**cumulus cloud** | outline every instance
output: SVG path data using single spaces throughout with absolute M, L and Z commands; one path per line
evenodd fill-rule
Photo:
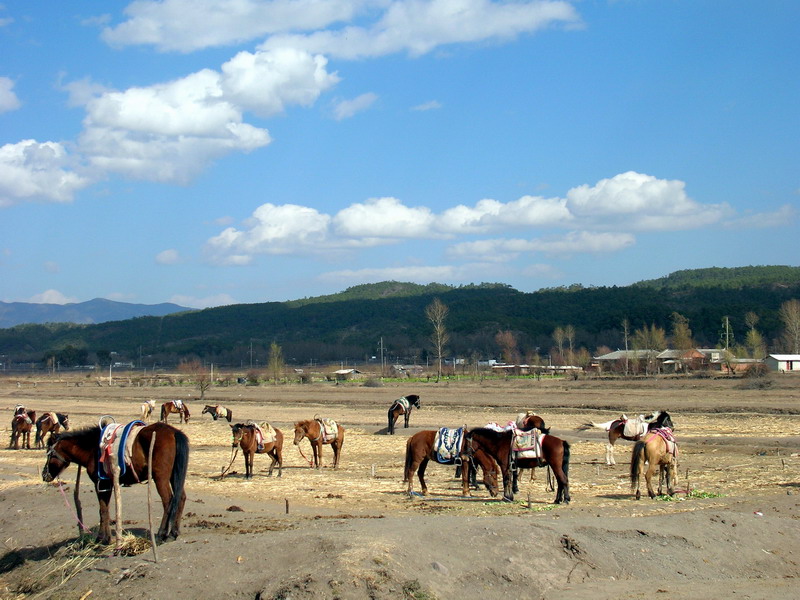
M 357 113 L 367 110 L 379 97 L 373 93 L 365 93 L 351 100 L 346 100 L 338 102 L 334 108 L 334 118 L 338 121 L 353 117 Z
M 423 55 L 442 45 L 490 40 L 507 40 L 557 24 L 574 25 L 580 21 L 575 10 L 567 1 L 548 0 L 533 2 L 493 2 L 489 0 L 399 0 L 394 2 L 375 4 L 388 7 L 374 23 L 368 26 L 349 26 L 336 30 L 316 31 L 307 35 L 297 34 L 273 35 L 263 45 L 264 49 L 285 46 L 301 48 L 313 53 L 321 53 L 335 58 L 356 59 L 379 56 L 404 51 L 413 56 Z
M 448 256 L 462 258 L 502 261 L 517 257 L 523 253 L 540 253 L 562 255 L 593 253 L 597 254 L 616 252 L 635 244 L 635 237 L 627 233 L 601 233 L 586 231 L 571 231 L 565 235 L 546 238 L 524 239 L 505 238 L 481 240 L 456 244 L 448 248 Z
M 48 304 L 60 304 L 60 305 L 79 302 L 76 298 L 67 296 L 57 290 L 50 289 L 38 294 L 37 294 L 28 299 L 26 302 Z
M 174 249 L 167 249 L 163 251 L 158 253 L 155 258 L 156 263 L 163 265 L 171 265 L 179 263 L 181 259 L 180 255 L 178 251 Z
M 61 144 L 54 142 L 39 142 L 29 139 L 13 144 L 6 144 L 0 148 L 0 207 L 5 207 L 25 201 L 33 201 L 70 202 L 77 191 L 90 184 L 91 180 L 72 170 L 73 160 Z
M 366 203 L 356 203 L 340 211 L 333 219 L 333 224 L 337 234 L 344 237 L 363 238 L 419 238 L 432 237 L 431 227 L 433 223 L 432 211 L 425 207 L 408 207 L 396 198 L 385 197 L 369 199 Z
M 10 79 L 6 77 L 0 77 L 0 113 L 8 112 L 18 109 L 21 105 L 21 104 L 14 91 L 14 82 Z

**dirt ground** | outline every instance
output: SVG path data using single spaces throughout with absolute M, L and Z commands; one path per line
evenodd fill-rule
M 283 477 L 266 477 L 268 457 L 256 455 L 254 479 L 246 482 L 241 452 L 226 478 L 218 478 L 231 459 L 229 425 L 202 414 L 197 390 L 190 387 L 148 387 L 120 378 L 113 387 L 90 379 L 0 378 L 0 412 L 6 442 L 14 405 L 69 413 L 73 427 L 93 425 L 106 413 L 122 423 L 137 418 L 143 401 L 182 398 L 193 411 L 188 425 L 169 420 L 188 434 L 192 446 L 181 537 L 158 547 L 158 563 L 149 549 L 135 556 L 112 556 L 108 548 L 87 557 L 74 547 L 78 531 L 72 500 L 75 466 L 64 472 L 65 492 L 41 481 L 44 451 L 0 449 L 0 598 L 82 599 L 285 598 L 537 598 L 555 600 L 576 598 L 725 597 L 764 599 L 797 597 L 800 557 L 800 378 L 774 375 L 766 387 L 729 379 L 463 381 L 367 387 L 359 383 L 213 387 L 204 403 L 222 404 L 233 411 L 234 422 L 267 421 L 286 432 Z M 515 503 L 502 502 L 481 489 L 464 499 L 452 468 L 430 464 L 426 475 L 430 496 L 407 496 L 402 475 L 406 439 L 419 430 L 507 421 L 528 408 L 543 416 L 552 433 L 571 442 L 570 483 L 572 504 L 555 506 L 542 468 L 532 482 L 526 471 Z M 581 423 L 643 413 L 663 409 L 671 413 L 680 447 L 677 493 L 672 499 L 633 499 L 628 474 L 632 443 L 620 440 L 616 447 L 617 466 L 605 466 L 605 432 L 576 430 Z M 310 457 L 308 442 L 292 446 L 292 423 L 318 415 L 335 419 L 347 429 L 339 470 L 331 470 L 332 452 L 325 446 L 323 470 L 310 469 L 302 453 Z M 127 532 L 147 539 L 147 488 L 141 485 L 123 489 L 123 522 Z M 411 427 L 386 436 L 386 411 L 394 398 L 413 393 L 421 395 L 422 407 L 411 414 Z M 87 526 L 97 528 L 97 504 L 91 484 L 84 474 L 80 494 Z

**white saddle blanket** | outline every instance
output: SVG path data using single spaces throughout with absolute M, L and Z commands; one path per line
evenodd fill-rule
M 648 428 L 648 423 L 641 418 L 629 419 L 625 422 L 623 430 L 623 436 L 634 438 L 640 437 L 646 433 Z
M 320 423 L 321 433 L 323 443 L 329 443 L 338 437 L 338 424 L 333 419 L 327 418 L 320 418 L 316 420 Z

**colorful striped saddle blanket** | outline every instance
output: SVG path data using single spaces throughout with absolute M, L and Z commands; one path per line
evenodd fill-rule
M 399 406 L 403 409 L 403 414 L 409 411 L 410 404 L 407 398 L 404 396 L 395 400 L 390 410 L 393 410 Z
M 452 428 L 442 427 L 437 432 L 434 439 L 433 448 L 434 456 L 437 461 L 442 464 L 456 464 L 460 462 L 459 457 L 462 446 L 464 432 L 464 428 Z
M 542 458 L 542 442 L 546 435 L 542 433 L 537 429 L 527 430 L 521 430 L 515 427 L 512 428 L 513 434 L 511 444 L 511 448 L 517 458 Z
M 136 420 L 125 425 L 114 423 L 107 424 L 101 431 L 99 450 L 98 475 L 100 479 L 112 479 L 112 453 L 116 457 L 120 470 L 120 477 L 124 475 L 131 464 L 132 445 L 138 434 L 145 425 L 142 421 Z
M 678 452 L 678 448 L 676 438 L 675 438 L 671 428 L 665 427 L 650 430 L 650 435 L 645 439 L 645 443 L 649 442 L 652 438 L 652 436 L 659 436 L 664 440 L 668 452 L 677 458 Z

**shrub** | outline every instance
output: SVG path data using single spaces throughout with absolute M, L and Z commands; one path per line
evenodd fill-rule
M 756 379 L 768 377 L 770 373 L 769 369 L 766 364 L 762 363 L 755 363 L 749 366 L 748 366 L 744 373 L 744 378 L 752 378 Z
M 371 377 L 366 380 L 365 381 L 363 385 L 365 387 L 383 387 L 383 383 L 379 378 Z

